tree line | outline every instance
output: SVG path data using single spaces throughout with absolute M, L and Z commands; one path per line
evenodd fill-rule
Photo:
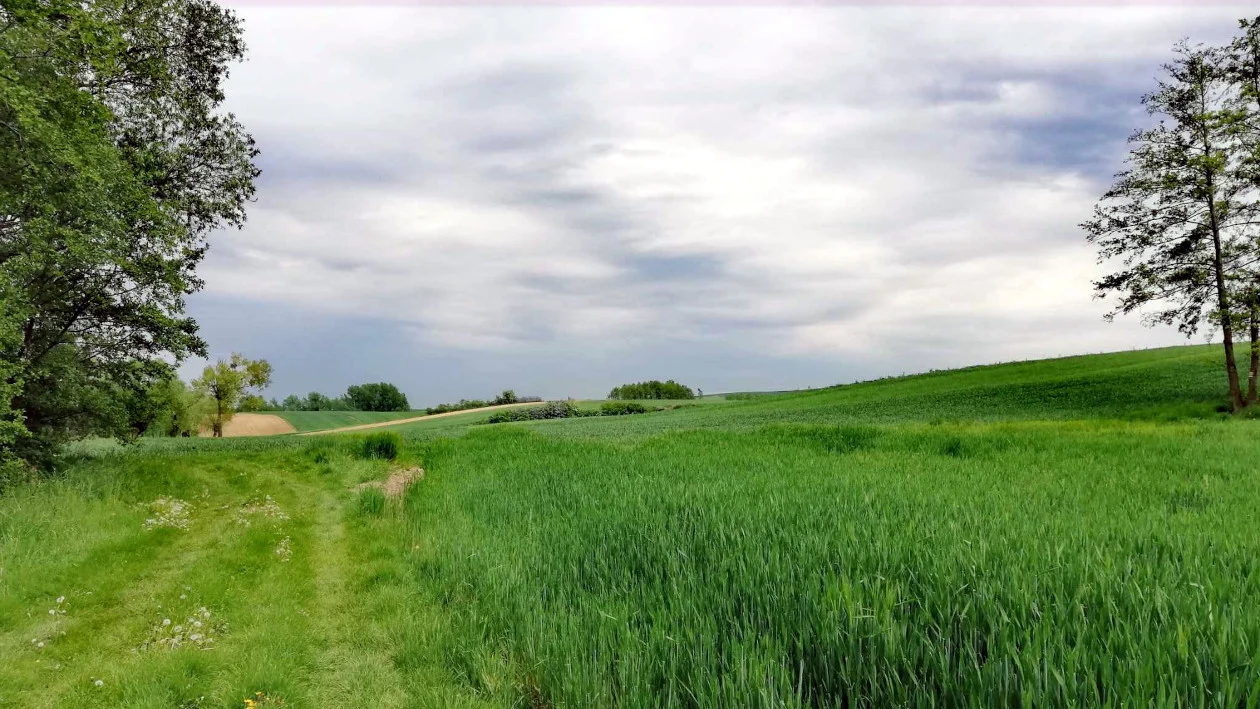
M 274 399 L 267 401 L 257 395 L 247 397 L 243 399 L 240 407 L 240 411 L 370 411 L 374 412 L 405 411 L 411 410 L 406 396 L 394 384 L 383 382 L 349 386 L 344 395 L 332 397 L 316 392 L 311 392 L 307 396 L 289 395 L 281 401 Z
M 1142 97 L 1142 103 L 1157 124 L 1134 132 L 1127 166 L 1097 204 L 1093 217 L 1082 225 L 1104 264 L 1117 268 L 1094 284 L 1098 297 L 1113 298 L 1114 308 L 1107 316 L 1139 312 L 1147 324 L 1174 325 L 1188 337 L 1205 328 L 1221 333 L 1230 410 L 1236 412 L 1257 402 L 1257 380 L 1260 375 L 1260 36 L 1260 17 L 1239 22 L 1240 32 L 1227 44 L 1216 46 L 1178 44 L 1173 61 L 1165 65 L 1155 90 Z M 1249 342 L 1246 388 L 1242 385 L 1235 347 L 1240 337 Z

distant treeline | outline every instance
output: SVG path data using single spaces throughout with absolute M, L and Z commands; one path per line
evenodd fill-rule
M 445 403 L 425 409 L 427 415 L 481 408 L 489 406 L 522 403 L 533 403 L 542 401 L 541 397 L 519 397 L 512 389 L 502 391 L 496 398 L 489 400 L 468 400 L 462 399 L 456 403 Z
M 381 382 L 350 386 L 344 395 L 332 397 L 313 391 L 305 397 L 290 395 L 280 402 L 273 398 L 267 402 L 260 396 L 245 397 L 238 410 L 248 411 L 409 411 L 410 406 L 405 395 L 393 384 Z
M 611 390 L 607 398 L 617 400 L 664 400 L 695 399 L 695 394 L 692 389 L 673 380 L 662 382 L 657 380 L 622 385 Z

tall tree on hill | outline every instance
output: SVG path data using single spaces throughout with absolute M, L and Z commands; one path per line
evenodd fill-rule
M 1255 189 L 1260 190 L 1260 16 L 1250 20 L 1240 20 L 1241 34 L 1225 49 L 1225 70 L 1227 78 L 1235 88 L 1231 106 L 1240 120 L 1241 159 L 1245 177 Z M 1257 388 L 1260 375 L 1260 269 L 1252 268 L 1241 279 L 1241 290 L 1246 312 L 1245 320 L 1249 333 L 1249 372 L 1245 402 L 1249 405 L 1257 403 L 1258 393 Z M 1254 240 L 1243 248 L 1260 249 Z
M 16 337 L 0 346 L 6 384 L 17 390 L 0 405 L 18 413 L 24 430 L 14 450 L 31 463 L 45 463 L 58 440 L 86 432 L 113 433 L 128 426 L 119 400 L 146 390 L 171 372 L 170 361 L 206 351 L 195 322 L 184 313 L 184 297 L 202 286 L 195 273 L 213 229 L 242 224 L 256 175 L 254 142 L 231 115 L 220 112 L 228 66 L 244 56 L 237 17 L 208 0 L 6 0 L 0 7 L 0 266 L 0 290 L 6 315 L 15 319 Z
M 1098 297 L 1115 296 L 1118 302 L 1108 318 L 1154 306 L 1146 316 L 1147 323 L 1176 325 L 1186 335 L 1194 334 L 1206 321 L 1220 328 L 1223 337 L 1230 406 L 1235 412 L 1245 406 L 1233 347 L 1238 321 L 1235 280 L 1254 265 L 1255 251 L 1247 241 L 1255 219 L 1254 184 L 1250 181 L 1240 133 L 1246 119 L 1230 105 L 1236 89 L 1224 68 L 1224 53 L 1214 49 L 1183 45 L 1178 46 L 1176 60 L 1166 65 L 1157 90 L 1142 98 L 1149 113 L 1161 120 L 1156 127 L 1137 131 L 1130 139 L 1129 166 L 1095 208 L 1094 218 L 1082 225 L 1090 242 L 1098 247 L 1100 263 L 1120 263 L 1122 268 L 1094 283 Z

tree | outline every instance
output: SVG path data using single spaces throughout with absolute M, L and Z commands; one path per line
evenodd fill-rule
M 12 450 L 29 461 L 46 463 L 58 441 L 88 433 L 118 434 L 131 428 L 126 404 L 172 373 L 171 362 L 206 351 L 195 322 L 184 313 L 184 297 L 202 286 L 195 273 L 214 228 L 242 225 L 257 171 L 253 141 L 231 115 L 219 111 L 229 65 L 243 57 L 240 22 L 209 0 L 86 0 L 7 0 L 0 8 L 0 259 L 0 290 L 5 312 L 16 320 L 17 337 L 0 345 L 6 385 L 17 390 L 5 398 L 8 410 L 19 412 L 25 429 Z
M 519 398 L 513 389 L 509 389 L 502 392 L 492 401 L 492 405 L 501 405 L 514 404 L 519 402 Z
M 675 399 L 695 399 L 695 394 L 690 388 L 678 383 L 671 379 L 665 382 L 654 380 L 624 385 L 615 388 L 610 391 L 608 398 L 613 399 L 631 400 L 635 399 L 648 400 Z
M 193 382 L 194 389 L 208 397 L 213 404 L 206 418 L 212 429 L 214 437 L 221 437 L 224 424 L 231 420 L 243 395 L 250 389 L 262 389 L 270 384 L 272 368 L 266 360 L 250 360 L 237 353 L 233 353 L 229 360 L 219 360 L 215 365 L 206 367 L 201 377 Z
M 366 411 L 406 411 L 411 409 L 406 397 L 394 384 L 382 382 L 350 386 L 347 390 L 345 398 L 355 410 Z
M 1129 169 L 1117 175 L 1117 181 L 1096 207 L 1094 218 L 1082 225 L 1090 242 L 1098 247 L 1100 263 L 1120 263 L 1121 269 L 1094 283 L 1098 297 L 1116 296 L 1119 300 L 1108 318 L 1154 306 L 1156 310 L 1145 315 L 1147 324 L 1174 324 L 1189 337 L 1206 321 L 1220 328 L 1224 342 L 1225 365 L 1231 410 L 1237 411 L 1244 405 L 1233 346 L 1237 323 L 1236 294 L 1230 287 L 1236 277 L 1252 265 L 1253 251 L 1248 245 L 1248 231 L 1255 220 L 1255 205 L 1239 138 L 1243 119 L 1230 106 L 1232 85 L 1222 67 L 1222 52 L 1181 44 L 1155 91 L 1142 98 L 1149 113 L 1162 119 L 1156 127 L 1137 131 L 1130 139 Z
M 1225 51 L 1225 70 L 1227 79 L 1236 89 L 1230 105 L 1240 120 L 1241 157 L 1244 176 L 1256 189 L 1260 189 L 1260 17 L 1240 21 L 1241 35 L 1234 40 Z M 1237 279 L 1250 342 L 1248 380 L 1245 402 L 1249 406 L 1258 402 L 1257 380 L 1260 375 L 1260 275 L 1255 267 L 1246 270 L 1244 275 Z
M 158 382 L 151 391 L 149 397 L 153 404 L 153 414 L 148 427 L 157 431 L 161 435 L 173 437 L 189 436 L 196 433 L 211 412 L 211 401 L 195 388 L 191 388 L 178 378 L 172 376 Z
M 268 403 L 261 395 L 255 394 L 243 396 L 237 406 L 237 412 L 256 412 L 268 409 Z

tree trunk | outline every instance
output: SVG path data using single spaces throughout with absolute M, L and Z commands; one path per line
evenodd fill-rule
M 1231 412 L 1237 413 L 1244 407 L 1234 349 L 1233 326 L 1228 296 L 1225 284 L 1223 251 L 1220 226 L 1217 212 L 1215 183 L 1214 176 L 1210 170 L 1205 176 L 1208 196 L 1208 213 L 1214 251 L 1213 266 L 1217 296 L 1217 303 L 1222 325 Z M 1205 138 L 1205 152 L 1211 152 Z
M 1257 403 L 1257 379 L 1260 374 L 1260 319 L 1260 312 L 1253 306 L 1249 319 L 1250 355 L 1248 384 L 1245 404 L 1249 406 Z

